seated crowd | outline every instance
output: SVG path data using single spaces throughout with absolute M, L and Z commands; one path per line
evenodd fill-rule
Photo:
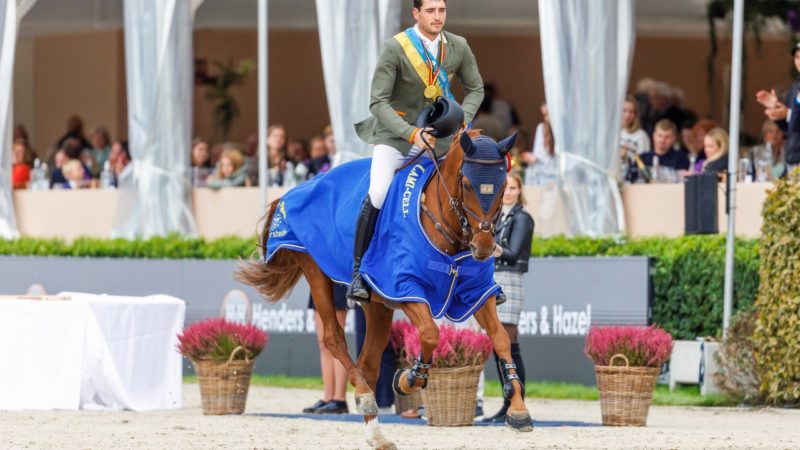
M 683 91 L 664 82 L 646 78 L 638 81 L 636 92 L 626 98 L 623 105 L 620 135 L 620 181 L 628 183 L 675 183 L 694 173 L 722 173 L 727 171 L 729 139 L 727 132 L 714 120 L 700 117 L 684 105 Z M 15 126 L 12 152 L 14 189 L 70 189 L 94 187 L 117 187 L 132 159 L 125 140 L 112 141 L 105 127 L 96 127 L 88 137 L 84 136 L 82 120 L 76 115 L 68 119 L 67 130 L 43 158 L 38 158 L 30 145 L 27 133 L 22 125 Z M 494 84 L 489 81 L 485 86 L 485 97 L 473 122 L 473 127 L 498 140 L 515 132 L 519 133 L 512 155 L 512 167 L 529 186 L 554 183 L 558 178 L 558 162 L 547 106 L 544 102 L 540 108 L 544 120 L 537 125 L 532 142 L 513 105 L 500 97 Z M 336 149 L 331 126 L 311 139 L 289 139 L 284 125 L 273 124 L 267 132 L 268 186 L 292 187 L 330 169 Z M 251 135 L 243 146 L 229 142 L 213 144 L 208 138 L 198 137 L 192 141 L 190 153 L 190 180 L 193 187 L 221 188 L 258 185 L 259 177 L 257 136 Z M 760 144 L 742 150 L 739 161 L 740 179 L 748 181 L 769 181 L 786 175 L 788 169 L 784 150 L 786 138 L 779 124 L 768 119 L 763 124 Z M 767 106 L 774 101 L 775 93 L 767 94 L 759 91 L 759 102 Z
M 27 131 L 23 125 L 16 125 L 14 129 L 12 152 L 12 183 L 15 190 L 27 188 L 39 190 L 54 189 L 74 189 L 98 187 L 111 188 L 118 186 L 120 180 L 130 169 L 131 158 L 126 140 L 112 141 L 105 127 L 99 126 L 94 129 L 88 139 L 84 133 L 82 120 L 77 116 L 73 116 L 68 119 L 67 130 L 45 154 L 38 156 L 31 146 Z
M 664 82 L 646 78 L 638 82 L 635 94 L 627 97 L 623 104 L 620 137 L 620 158 L 619 181 L 627 183 L 680 183 L 686 176 L 699 173 L 726 173 L 728 168 L 729 137 L 725 129 L 715 120 L 700 117 L 685 105 L 683 91 Z M 489 82 L 485 87 L 486 95 L 472 125 L 495 139 L 501 139 L 515 132 L 519 132 L 516 145 L 512 152 L 512 169 L 520 174 L 526 185 L 545 185 L 555 182 L 559 176 L 559 164 L 547 106 L 544 102 L 540 108 L 543 121 L 537 125 L 532 142 L 526 128 L 522 126 L 515 109 L 511 103 L 498 97 L 496 88 Z M 787 171 L 784 150 L 786 139 L 778 123 L 768 119 L 763 124 L 760 144 L 741 148 L 739 166 L 740 181 L 770 181 L 785 175 Z
M 279 124 L 273 124 L 267 130 L 268 186 L 277 187 L 292 187 L 319 174 L 327 172 L 331 167 L 332 158 L 336 150 L 331 126 L 327 126 L 321 135 L 314 137 L 309 141 L 302 139 L 288 139 L 285 127 Z M 259 182 L 258 151 L 257 136 L 251 135 L 244 147 L 231 143 L 225 143 L 214 145 L 207 138 L 199 137 L 192 142 L 191 154 L 192 186 L 197 187 L 205 187 L 216 189 L 228 187 L 257 186 Z

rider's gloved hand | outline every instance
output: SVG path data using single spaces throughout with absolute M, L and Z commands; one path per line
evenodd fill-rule
M 421 130 L 415 135 L 414 140 L 414 145 L 422 149 L 426 149 L 427 148 L 423 140 L 424 139 L 430 147 L 435 147 L 436 142 L 436 138 L 429 133 L 434 130 L 431 128 L 426 128 Z

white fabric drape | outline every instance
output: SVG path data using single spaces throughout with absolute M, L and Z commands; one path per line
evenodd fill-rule
M 188 173 L 192 121 L 193 67 L 192 33 L 194 12 L 203 0 L 124 0 L 124 21 L 130 151 L 133 161 L 130 176 L 120 178 L 120 199 L 114 232 L 115 236 L 130 238 L 179 233 L 185 235 L 196 235 L 196 226 L 191 212 Z
M 619 144 L 621 112 L 627 86 L 635 38 L 633 24 L 633 0 L 539 0 L 539 14 L 545 91 L 556 151 L 559 156 L 559 185 L 562 197 L 569 210 L 570 229 L 572 234 L 596 236 L 621 233 L 625 230 L 623 210 L 615 174 L 619 169 Z
M 12 148 L 13 110 L 12 94 L 13 90 L 13 78 L 16 44 L 18 32 L 19 22 L 37 0 L 0 0 L 0 238 L 11 239 L 19 236 L 16 223 L 12 197 L 12 161 L 11 152 Z
M 369 107 L 370 87 L 374 68 L 384 41 L 399 32 L 401 6 L 399 0 L 316 0 L 317 16 L 327 101 L 337 149 L 334 164 L 369 156 L 370 146 L 359 139 L 355 132 L 354 124 L 370 116 Z

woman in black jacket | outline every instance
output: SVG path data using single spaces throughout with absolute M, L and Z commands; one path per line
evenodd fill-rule
M 524 297 L 523 274 L 527 272 L 534 226 L 533 218 L 524 209 L 526 201 L 522 192 L 522 181 L 519 175 L 513 173 L 508 176 L 507 183 L 503 198 L 502 214 L 495 232 L 496 249 L 494 254 L 495 260 L 495 280 L 501 286 L 507 298 L 506 302 L 497 307 L 498 316 L 509 336 L 511 344 L 511 355 L 521 382 L 525 384 L 525 370 L 520 351 L 517 335 L 517 327 Z M 507 410 L 511 403 L 507 399 L 498 413 L 484 420 L 488 422 L 505 422 Z M 502 380 L 503 375 L 495 352 L 495 360 L 498 364 L 498 374 Z

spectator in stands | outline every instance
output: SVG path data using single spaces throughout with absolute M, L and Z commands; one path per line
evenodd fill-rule
M 67 181 L 63 173 L 63 166 L 69 159 L 63 149 L 61 149 L 56 152 L 54 156 L 53 169 L 50 175 L 50 187 L 53 188 L 56 186 L 63 186 Z
M 497 141 L 501 140 L 507 136 L 507 129 L 499 119 L 488 112 L 487 103 L 485 102 L 480 106 L 472 123 L 472 128 L 481 130 L 484 135 L 488 136 Z
M 641 127 L 639 116 L 638 105 L 634 97 L 628 96 L 624 102 L 622 116 L 622 127 L 620 141 L 622 159 L 628 157 L 629 152 L 638 155 L 648 152 L 651 148 L 650 143 L 650 139 L 646 132 Z
M 331 161 L 333 161 L 335 156 L 337 152 L 336 143 L 333 131 L 330 124 L 325 127 L 323 131 L 323 135 L 324 143 Z
M 800 162 L 800 78 L 796 78 L 786 95 L 783 104 L 779 99 L 774 89 L 770 91 L 760 90 L 756 93 L 756 99 L 765 109 L 765 115 L 776 123 L 786 136 L 786 142 L 784 150 L 785 154 L 786 171 L 791 172 Z M 795 69 L 800 73 L 800 43 L 796 43 L 791 49 Z
M 86 181 L 90 181 L 92 178 L 90 168 L 81 157 L 86 155 L 79 139 L 70 137 L 64 140 L 62 149 L 63 149 L 66 156 L 69 160 L 78 159 L 84 167 L 83 175 L 84 175 Z M 65 172 L 64 175 L 66 177 Z
M 310 142 L 310 161 L 308 178 L 312 178 L 317 175 L 323 174 L 330 170 L 331 166 L 331 160 L 325 144 L 325 139 L 321 136 L 315 136 Z
M 30 179 L 30 172 L 33 166 L 32 159 L 34 158 L 33 153 L 27 146 L 27 141 L 23 138 L 17 138 L 14 142 L 12 148 L 12 185 L 13 189 L 25 189 Z
M 226 187 L 239 187 L 248 185 L 249 181 L 246 176 L 246 171 L 244 165 L 244 157 L 239 149 L 230 148 L 223 151 L 220 160 L 218 168 L 216 173 L 208 177 L 206 186 L 213 189 L 218 189 Z
M 246 152 L 245 157 L 245 167 L 247 167 L 247 176 L 251 186 L 259 186 L 259 167 L 258 144 L 258 136 L 255 134 L 251 134 L 246 138 L 245 149 Z
M 86 170 L 84 165 L 79 159 L 70 159 L 64 163 L 62 169 L 66 182 L 60 185 L 63 189 L 80 189 L 89 187 L 89 180 L 86 180 Z
M 714 128 L 707 133 L 704 139 L 704 147 L 706 159 L 703 165 L 703 173 L 719 173 L 728 171 L 728 146 L 729 140 L 727 132 L 721 128 Z
M 773 180 L 782 177 L 785 169 L 785 164 L 783 158 L 784 137 L 782 132 L 773 121 L 766 119 L 762 126 L 762 140 L 761 144 L 752 147 L 743 155 L 750 160 L 750 171 L 753 175 L 753 180 L 760 182 Z
M 268 128 L 267 135 L 267 141 L 268 168 L 269 177 L 268 186 L 283 186 L 284 182 L 284 172 L 286 168 L 286 145 L 287 141 L 286 132 L 284 126 L 279 124 L 274 124 Z
M 678 181 L 678 171 L 689 169 L 689 160 L 686 152 L 678 151 L 673 147 L 677 139 L 677 128 L 669 119 L 663 119 L 655 124 L 653 136 L 653 150 L 640 156 L 644 165 L 652 169 L 655 165 L 659 168 L 667 168 L 674 172 L 675 177 L 673 181 Z
M 543 102 L 540 106 L 540 110 L 543 120 L 537 126 L 534 136 L 534 140 L 532 149 L 522 155 L 522 162 L 528 167 L 541 163 L 545 163 L 549 160 L 548 156 L 548 152 L 544 145 L 544 126 L 549 123 L 549 111 L 546 103 Z
M 77 159 L 81 150 L 85 149 L 91 149 L 92 147 L 91 143 L 85 137 L 83 129 L 83 121 L 78 115 L 71 115 L 67 122 L 67 130 L 63 136 L 56 141 L 56 148 L 63 148 L 67 139 L 75 139 L 78 150 L 75 156 L 70 158 Z
M 124 140 L 113 142 L 108 161 L 109 160 L 114 176 L 112 184 L 116 187 L 130 187 L 132 184 L 132 167 L 131 163 L 132 159 L 129 151 L 128 142 Z
M 652 119 L 653 123 L 657 123 L 665 118 L 676 125 L 682 124 L 685 118 L 686 114 L 681 108 L 674 104 L 674 88 L 662 81 L 658 81 L 651 92 L 650 101 L 652 109 Z
M 537 158 L 537 162 L 533 165 L 529 165 L 525 172 L 525 184 L 530 185 L 544 185 L 549 184 L 557 180 L 558 176 L 558 165 L 555 156 L 555 149 L 553 132 L 549 122 L 543 122 L 542 127 L 542 139 L 543 153 Z
M 191 157 L 192 187 L 205 187 L 207 178 L 210 176 L 213 170 L 211 163 L 211 143 L 206 137 L 197 137 L 192 141 L 191 150 Z
M 88 160 L 92 163 L 89 166 L 93 178 L 99 178 L 100 172 L 103 170 L 105 163 L 108 159 L 111 148 L 111 139 L 108 130 L 103 126 L 97 126 L 92 132 L 90 136 L 91 150 L 85 150 L 83 154 L 87 154 L 91 157 L 83 159 L 85 164 Z
M 304 139 L 294 139 L 289 141 L 287 148 L 288 160 L 294 165 L 294 175 L 297 183 L 307 180 L 310 169 L 310 158 L 308 144 Z
M 517 113 L 514 107 L 510 102 L 499 97 L 497 88 L 493 81 L 489 81 L 484 84 L 484 97 L 480 109 L 485 111 L 493 117 L 497 119 L 502 127 L 501 134 L 504 137 L 508 136 L 510 128 L 519 126 L 521 122 Z
M 719 126 L 716 121 L 709 119 L 700 119 L 695 123 L 687 133 L 692 139 L 692 143 L 691 148 L 688 144 L 684 143 L 690 163 L 689 173 L 697 173 L 702 172 L 703 165 L 706 158 L 704 147 L 704 140 L 706 135 L 710 130 Z
M 641 155 L 651 150 L 651 145 L 650 138 L 641 126 L 640 119 L 640 115 L 638 110 L 639 104 L 633 96 L 628 96 L 623 104 L 622 123 L 622 127 L 620 139 L 620 150 L 621 162 L 620 175 L 624 180 L 631 181 L 635 180 L 638 175 L 638 160 Z

